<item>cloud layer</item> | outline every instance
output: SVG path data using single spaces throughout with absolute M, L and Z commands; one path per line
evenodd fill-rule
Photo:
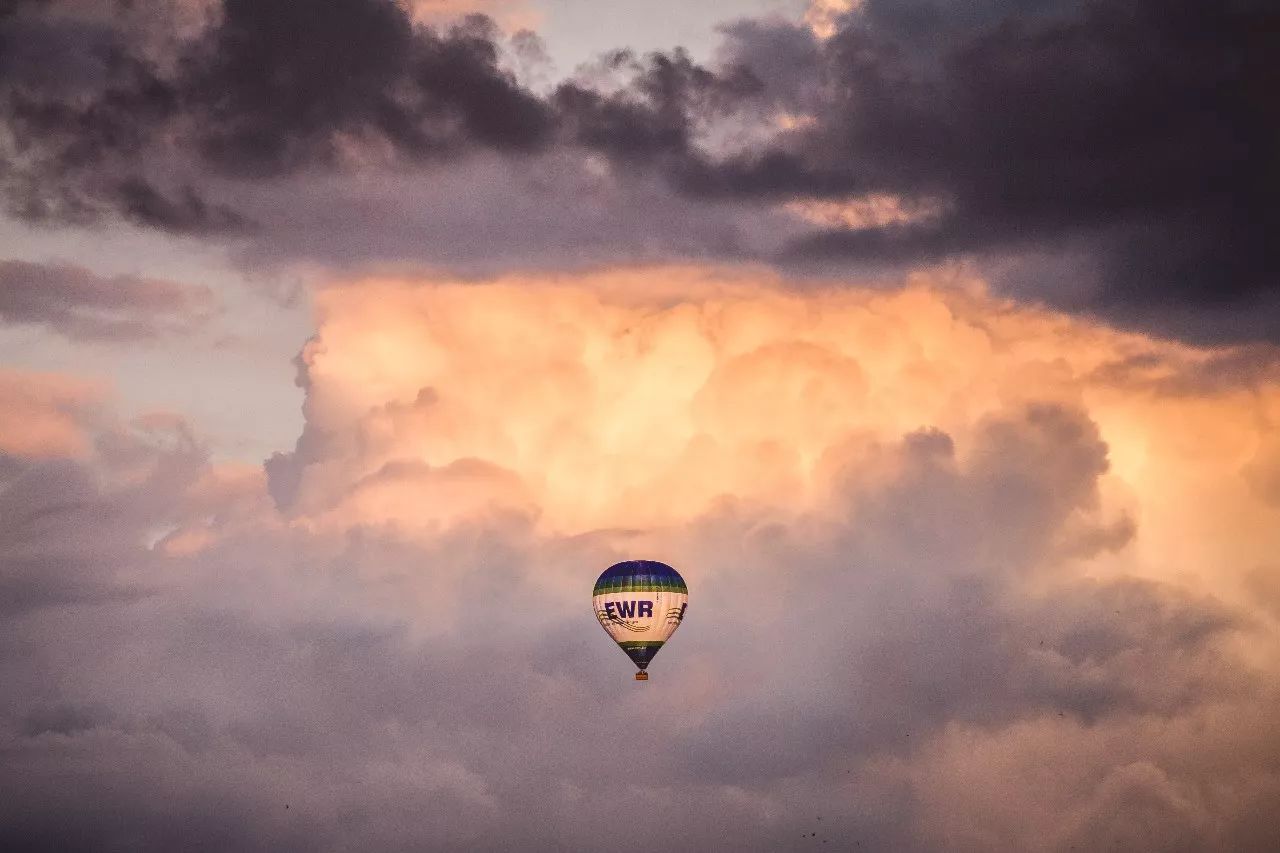
M 1277 698 L 1276 613 L 1264 596 L 1275 570 L 1274 419 L 1280 415 L 1280 382 L 1272 369 L 1227 373 L 1220 353 L 1149 341 L 925 279 L 897 294 L 833 286 L 792 290 L 769 274 L 649 267 L 610 275 L 473 282 L 385 280 L 336 283 L 318 297 L 318 333 L 299 358 L 308 424 L 296 450 L 259 469 L 214 465 L 180 420 L 86 423 L 93 450 L 68 459 L 19 449 L 1 490 L 0 564 L 6 589 L 28 589 L 0 628 L 0 826 L 10 846 L 68 849 L 209 846 L 245 849 L 597 849 L 618 844 L 694 849 L 1006 849 L 1265 849 L 1280 781 L 1272 712 Z M 691 586 L 690 618 L 641 686 L 591 617 L 589 587 L 600 569 L 628 555 L 661 558 L 679 567 Z
M 384 0 L 340 0 L 318 13 L 281 0 L 125 3 L 117 15 L 80 0 L 12 3 L 0 18 L 3 193 L 11 215 L 31 221 L 84 225 L 107 217 L 222 242 L 256 263 L 322 262 L 361 267 L 409 262 L 464 272 L 700 259 L 765 261 L 794 270 L 891 273 L 956 260 L 977 263 L 1011 295 L 1198 342 L 1276 339 L 1274 152 L 1280 136 L 1271 90 L 1278 74 L 1276 15 L 1262 2 L 985 3 L 960 7 L 913 0 L 818 5 L 807 23 L 770 19 L 731 22 L 717 63 L 701 65 L 679 49 L 637 57 L 622 45 L 565 79 L 536 84 L 516 71 L 542 48 L 528 30 L 507 37 L 482 15 L 430 26 L 408 6 Z M 887 205 L 899 215 L 869 218 L 858 212 Z
M 214 304 L 213 294 L 207 288 L 158 279 L 123 275 L 108 277 L 98 275 L 82 267 L 63 264 L 41 264 L 10 260 L 0 262 L 0 322 L 45 326 L 70 339 L 81 341 L 120 341 L 152 338 L 158 335 L 191 330 L 210 317 Z

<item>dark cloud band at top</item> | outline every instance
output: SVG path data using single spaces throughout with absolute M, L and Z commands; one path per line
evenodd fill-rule
M 887 262 L 1077 246 L 1097 264 L 1100 281 L 1089 308 L 1127 319 L 1170 303 L 1247 308 L 1277 287 L 1278 262 L 1271 236 L 1280 224 L 1274 199 L 1280 188 L 1280 110 L 1270 93 L 1280 73 L 1280 16 L 1266 3 L 1155 2 L 1070 4 L 1037 13 L 1018 4 L 990 4 L 998 13 L 986 22 L 940 4 L 873 2 L 844 20 L 841 28 L 817 53 L 809 89 L 797 92 L 819 106 L 815 124 L 796 137 L 792 154 L 755 183 L 801 196 L 814 194 L 813 170 L 840 164 L 853 189 L 941 199 L 944 210 L 935 220 L 912 226 L 841 228 L 795 242 L 787 255 L 795 261 L 848 258 Z M 743 60 L 784 40 L 766 28 L 743 26 L 734 31 Z M 1041 297 L 1063 304 L 1049 289 Z
M 916 0 L 870 0 L 838 18 L 829 38 L 777 18 L 731 23 L 716 66 L 697 64 L 679 49 L 638 58 L 622 49 L 543 93 L 524 85 L 509 68 L 504 37 L 481 15 L 440 30 L 416 24 L 405 7 L 390 0 L 345 0 L 317 7 L 274 0 L 210 3 L 204 25 L 156 38 L 175 8 L 162 2 L 127 4 L 112 18 L 67 0 L 11 5 L 0 18 L 0 118 L 8 132 L 3 189 L 11 216 L 80 225 L 110 215 L 152 228 L 265 247 L 292 261 L 328 240 L 279 240 L 305 218 L 309 185 L 329 187 L 340 218 L 369 184 L 409 184 L 420 205 L 441 207 L 436 226 L 389 240 L 382 226 L 329 225 L 353 263 L 414 261 L 466 267 L 453 232 L 483 233 L 492 250 L 468 249 L 466 255 L 537 267 L 619 256 L 768 259 L 790 268 L 903 268 L 963 257 L 1004 266 L 1009 292 L 1160 332 L 1207 341 L 1277 338 L 1276 312 L 1280 118 L 1273 93 L 1280 76 L 1280 17 L 1260 0 L 945 4 Z M 783 204 L 843 203 L 883 196 L 932 215 L 910 220 L 814 226 L 782 211 Z M 532 171 L 553 160 L 560 172 L 507 188 L 508 203 L 491 199 L 492 157 Z M 667 230 L 639 227 L 602 234 L 582 224 L 627 220 L 613 212 L 642 208 L 682 220 Z M 488 209 L 451 226 L 458 200 L 439 188 L 469 180 Z M 611 215 L 562 210 L 603 163 L 599 197 Z M 1064 289 L 1035 257 L 1066 257 L 1076 285 Z M 508 211 L 548 210 L 538 221 Z

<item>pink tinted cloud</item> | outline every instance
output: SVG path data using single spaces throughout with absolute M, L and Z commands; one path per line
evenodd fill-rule
M 106 386 L 101 382 L 71 375 L 0 368 L 0 452 L 24 457 L 43 458 L 82 456 L 89 451 L 92 425 L 106 396 Z

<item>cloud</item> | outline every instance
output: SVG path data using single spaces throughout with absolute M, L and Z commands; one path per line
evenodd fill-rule
M 0 373 L 0 457 L 55 458 L 81 455 L 87 451 L 98 411 L 105 401 L 105 390 L 99 383 L 70 375 L 3 369 Z
M 249 225 L 244 216 L 225 205 L 207 203 L 189 183 L 177 189 L 169 196 L 141 177 L 132 177 L 124 180 L 115 187 L 114 199 L 123 218 L 135 224 L 180 234 L 202 234 L 241 230 Z
M 64 264 L 44 264 L 10 260 L 0 262 L 0 322 L 44 325 L 70 339 L 82 341 L 121 341 L 151 338 L 166 333 L 189 331 L 209 317 L 214 305 L 212 294 L 207 288 L 158 279 L 124 275 L 108 277 L 98 275 L 83 267 Z
M 1275 75 L 1274 17 L 1261 3 L 1215 4 L 1189 0 L 1175 4 L 985 4 L 961 10 L 925 3 L 868 1 L 840 19 L 829 38 L 808 48 L 807 70 L 776 83 L 797 111 L 815 119 L 765 152 L 750 152 L 704 171 L 707 190 L 719 193 L 821 198 L 842 193 L 851 198 L 887 193 L 919 202 L 941 199 L 947 211 L 932 222 L 828 228 L 796 242 L 788 253 L 798 263 L 838 257 L 893 264 L 970 254 L 1020 257 L 1064 254 L 1075 271 L 1097 270 L 1090 295 L 1058 294 L 1043 281 L 1043 264 L 1027 263 L 1018 274 L 1029 292 L 1052 303 L 1095 311 L 1113 319 L 1207 340 L 1271 335 L 1248 319 L 1259 308 L 1274 318 L 1275 292 L 1267 233 L 1274 218 L 1261 187 L 1275 185 L 1274 169 L 1250 139 L 1276 139 L 1276 111 L 1258 99 Z M 770 67 L 779 50 L 797 58 L 807 33 L 788 24 L 745 22 L 731 29 L 733 61 Z M 1198 324 L 1177 316 L 1182 306 L 1195 313 Z
M 551 123 L 544 106 L 497 68 L 496 30 L 485 17 L 471 17 L 442 36 L 429 29 L 413 29 L 403 8 L 393 3 L 345 0 L 317 14 L 288 3 L 226 2 L 221 21 L 208 35 L 207 56 L 189 81 L 190 95 L 211 119 L 202 144 L 206 155 L 225 170 L 287 171 L 314 160 L 335 155 L 341 133 L 358 139 L 372 133 L 413 157 L 440 156 L 463 143 L 518 150 L 536 147 Z
M 653 161 L 652 143 L 665 138 L 677 153 L 752 85 L 742 72 L 714 73 L 679 51 L 640 58 L 622 50 L 602 62 L 598 75 L 562 82 L 545 98 L 520 84 L 514 70 L 537 60 L 536 36 L 523 30 L 507 38 L 481 15 L 429 26 L 414 23 L 407 8 L 387 0 L 344 0 L 316 16 L 291 3 L 205 3 L 197 14 L 184 5 L 153 0 L 112 18 L 91 5 L 62 0 L 0 18 L 11 48 L 4 58 L 11 71 L 0 91 L 0 115 L 10 140 L 0 151 L 10 170 L 2 188 L 12 216 L 31 221 L 84 227 L 110 217 L 231 247 L 247 266 L 308 261 L 348 266 L 411 261 L 487 274 L 509 267 L 601 263 L 622 256 L 661 261 L 675 255 L 725 258 L 754 253 L 759 233 L 776 233 L 778 216 L 710 211 L 697 199 L 685 199 L 628 160 Z
M 314 8 L 276 0 L 25 1 L 0 7 L 0 191 L 12 217 L 78 228 L 112 218 L 226 247 L 253 268 L 319 263 L 334 280 L 315 294 L 316 333 L 297 357 L 306 423 L 295 448 L 256 467 L 223 463 L 179 414 L 117 415 L 100 383 L 72 375 L 0 369 L 0 843 L 11 849 L 596 849 L 619 846 L 780 851 L 828 841 L 840 849 L 1267 849 L 1279 795 L 1280 601 L 1280 370 L 1273 346 L 1229 343 L 1275 337 L 1271 210 L 1275 18 L 1261 3 L 814 2 L 803 25 L 772 19 L 731 23 L 718 61 L 618 50 L 545 87 L 512 68 L 540 58 L 535 35 L 504 36 L 470 4 L 342 0 Z M 43 325 L 77 342 L 130 340 L 193 329 L 214 306 L 205 288 L 66 265 L 0 261 L 0 321 Z M 586 609 L 586 585 L 610 562 L 642 555 L 678 565 L 693 589 L 690 618 L 641 686 Z M 1116 330 L 1102 320 L 1178 335 L 1182 342 Z
M 1055 849 L 1120 843 L 1134 849 L 1243 849 L 1267 838 L 1263 807 L 1280 789 L 1270 715 L 1275 703 L 1274 506 L 1251 474 L 1280 392 L 1269 372 L 1202 377 L 1223 354 L 1128 334 L 921 279 L 906 292 L 791 287 L 765 271 L 644 268 L 568 278 L 339 281 L 318 295 L 317 333 L 300 358 L 307 424 L 298 449 L 261 469 L 213 464 L 183 422 L 170 416 L 99 426 L 87 457 L 28 465 L 1 493 L 0 562 L 11 608 L 0 647 L 0 834 L 12 845 L 167 847 L 176 839 L 245 848 L 595 849 L 619 830 L 619 795 L 648 817 L 625 821 L 628 842 L 688 849 L 789 849 L 803 836 L 845 847 Z M 692 586 L 690 617 L 640 690 L 580 598 L 599 568 L 638 553 L 677 564 Z
M 406 4 L 414 20 L 428 24 L 448 24 L 468 15 L 481 14 L 493 19 L 506 31 L 534 30 L 545 20 L 545 12 L 527 0 L 512 2 L 505 0 L 407 0 Z
M 242 232 L 253 224 L 226 202 L 207 198 L 209 173 L 259 178 L 294 172 L 309 166 L 372 156 L 384 147 L 413 161 L 454 157 L 474 147 L 520 152 L 538 147 L 550 128 L 549 109 L 499 67 L 495 28 L 484 16 L 471 16 L 443 31 L 414 26 L 405 7 L 381 0 L 344 0 L 317 14 L 287 2 L 228 2 L 194 9 L 161 0 L 128 8 L 114 19 L 70 0 L 13 7 L 0 17 L 0 43 L 8 72 L 0 99 L 8 139 L 2 153 L 10 171 L 4 187 L 12 214 L 24 219 L 84 224 L 107 214 L 170 231 L 210 235 Z
M 1022 3 L 990 2 L 961 9 L 899 0 L 813 4 L 806 22 L 769 18 L 730 22 L 715 63 L 698 63 L 681 50 L 637 56 L 623 45 L 564 80 L 531 86 L 539 48 L 528 30 L 507 37 L 483 14 L 445 22 L 437 14 L 473 8 L 344 0 L 315 15 L 283 2 L 143 3 L 112 16 L 76 0 L 14 6 L 0 21 L 5 76 L 0 111 L 6 131 L 4 197 L 17 218 L 83 226 L 107 216 L 232 246 L 250 263 L 316 261 L 350 267 L 417 262 L 466 274 L 623 262 L 766 260 L 787 270 L 865 278 L 959 260 L 977 264 L 1007 295 L 1202 343 L 1272 339 L 1277 306 L 1268 236 L 1276 224 L 1267 199 L 1276 177 L 1265 155 L 1278 135 L 1267 86 L 1274 77 L 1274 17 L 1261 3 Z
M 619 162 L 631 165 L 654 162 L 661 164 L 688 156 L 701 129 L 699 124 L 739 108 L 739 103 L 759 92 L 760 82 L 743 66 L 729 66 L 720 74 L 694 62 L 679 48 L 671 54 L 654 53 L 640 59 L 624 49 L 603 58 L 599 72 L 608 77 L 622 77 L 622 85 L 611 92 L 599 90 L 601 80 L 567 81 L 559 86 L 554 95 L 555 102 L 568 121 L 574 138 L 585 147 L 602 152 Z
M 1280 383 L 1264 348 L 1197 349 L 1006 302 L 977 282 L 917 278 L 899 291 L 852 288 L 845 281 L 790 282 L 767 270 L 683 266 L 473 280 L 394 278 L 338 281 L 316 294 L 317 333 L 299 357 L 307 423 L 296 450 L 257 468 L 216 465 L 180 418 L 156 415 L 125 425 L 103 412 L 102 390 L 71 377 L 1 376 L 0 582 L 5 592 L 0 664 L 0 834 L 10 846 L 170 846 L 179 838 L 250 849 L 383 847 L 595 849 L 615 831 L 619 792 L 651 817 L 627 828 L 635 844 L 784 850 L 810 831 L 845 847 L 1052 849 L 1115 843 L 1159 849 L 1173 832 L 1201 850 L 1260 846 L 1259 807 L 1279 790 L 1267 721 L 1276 693 L 1274 426 Z M 635 554 L 670 560 L 694 589 L 691 616 L 641 694 L 579 598 L 598 569 Z M 162 314 L 182 298 L 162 285 L 88 278 L 66 300 L 91 309 L 98 287 Z
M 0 497 L 0 578 L 5 619 L 14 620 L 34 612 L 71 607 L 132 603 L 147 594 L 145 577 L 148 558 L 137 539 L 176 510 L 174 502 L 205 458 L 181 424 L 170 424 L 153 416 L 122 427 L 103 419 L 87 426 L 96 433 L 91 449 L 77 445 L 74 457 L 51 458 L 47 448 L 28 449 L 14 474 L 4 479 Z
M 603 526 L 650 511 L 633 498 L 672 488 L 653 508 L 653 520 L 707 508 L 721 493 L 821 500 L 817 486 L 841 455 L 872 441 L 892 442 L 921 427 L 937 427 L 958 443 L 970 440 L 985 411 L 1048 402 L 1088 409 L 1125 478 L 1178 478 L 1201 458 L 1210 467 L 1216 451 L 1244 463 L 1256 453 L 1249 397 L 1274 385 L 1273 371 L 1241 368 L 1255 363 L 1258 351 L 1201 351 L 1013 307 L 982 295 L 979 282 L 953 284 L 959 292 L 945 298 L 921 280 L 903 292 L 846 291 L 839 281 L 791 291 L 769 272 L 656 266 L 572 278 L 511 276 L 482 285 L 446 280 L 424 289 L 411 280 L 375 279 L 317 294 L 323 333 L 303 351 L 308 423 L 301 452 L 290 464 L 304 479 L 317 476 L 316 505 L 345 494 L 345 487 L 403 457 L 437 466 L 475 457 L 519 473 L 528 460 L 537 460 L 538 476 L 523 477 L 546 517 Z M 496 410 L 498 401 L 512 415 L 472 427 L 473 412 Z M 590 452 L 609 462 L 587 465 L 574 454 L 608 438 Z M 1247 501 L 1245 480 L 1232 480 L 1233 502 Z M 308 473 L 310 457 L 322 463 Z
M 312 265 L 349 274 L 388 269 L 438 269 L 469 277 L 498 275 L 516 270 L 579 270 L 611 265 L 622 259 L 636 263 L 661 263 L 676 257 L 706 261 L 729 261 L 761 253 L 760 246 L 773 246 L 806 230 L 790 214 L 717 207 L 673 194 L 660 178 L 643 170 L 616 168 L 603 157 L 585 160 L 574 151 L 552 150 L 520 159 L 478 154 L 437 170 L 409 171 L 367 180 L 348 174 L 300 175 L 263 185 L 225 184 L 245 216 L 261 226 L 233 244 L 233 258 L 247 269 L 286 270 L 303 259 Z

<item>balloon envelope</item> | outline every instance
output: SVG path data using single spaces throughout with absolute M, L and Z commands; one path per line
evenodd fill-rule
M 674 568 L 661 562 L 646 560 L 631 560 L 615 564 L 603 572 L 596 582 L 593 592 L 593 601 L 597 619 L 605 630 L 638 667 L 637 679 L 643 680 L 648 664 L 682 622 L 687 607 L 688 591 L 684 580 Z

